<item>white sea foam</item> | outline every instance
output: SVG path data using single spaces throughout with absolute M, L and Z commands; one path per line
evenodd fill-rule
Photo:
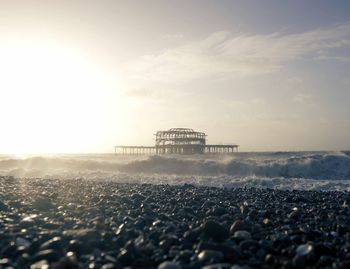
M 63 179 L 78 178 L 113 180 L 121 182 L 160 184 L 183 184 L 188 183 L 198 185 L 229 187 L 256 187 L 286 189 L 324 190 L 350 190 L 350 154 L 346 152 L 304 152 L 290 153 L 276 152 L 274 153 L 239 153 L 231 155 L 203 155 L 181 156 L 177 155 L 157 156 L 118 156 L 110 154 L 98 155 L 62 155 L 40 156 L 0 156 L 0 175 L 20 177 L 51 178 Z

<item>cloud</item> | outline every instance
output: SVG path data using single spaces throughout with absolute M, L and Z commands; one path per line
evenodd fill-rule
M 265 105 L 265 103 L 266 103 L 264 98 L 258 97 L 257 98 L 253 98 L 251 101 L 252 104 L 259 105 Z
M 342 85 L 347 86 L 349 86 L 350 88 L 350 73 L 349 76 L 345 77 L 340 80 Z
M 289 78 L 285 81 L 289 84 L 295 86 L 301 85 L 303 83 L 303 79 L 301 77 L 297 76 L 294 76 Z
M 340 62 L 347 63 L 345 62 L 350 62 L 350 56 L 348 55 L 332 55 L 327 52 L 327 51 L 322 50 L 318 52 L 318 57 L 317 55 L 316 59 L 321 60 L 330 60 Z
M 165 49 L 160 52 L 143 56 L 128 63 L 125 69 L 128 77 L 132 79 L 159 82 L 185 82 L 197 79 L 212 77 L 218 78 L 230 76 L 242 76 L 257 75 L 269 73 L 279 70 L 290 62 L 300 59 L 309 54 L 313 54 L 317 55 L 317 51 L 335 51 L 339 49 L 350 47 L 350 23 L 301 33 L 289 34 L 274 33 L 268 34 L 243 34 L 234 36 L 229 32 L 222 31 L 213 33 L 204 39 L 191 42 L 181 46 Z M 342 55 L 336 55 L 332 54 L 334 59 L 342 60 Z
M 296 94 L 293 98 L 293 101 L 297 103 L 310 104 L 312 103 L 313 105 L 313 96 L 311 94 L 307 94 L 300 93 Z
M 175 40 L 179 39 L 183 39 L 184 37 L 184 35 L 179 33 L 175 34 L 170 34 L 164 35 L 165 40 L 166 39 L 170 39 L 172 40 L 176 39 Z

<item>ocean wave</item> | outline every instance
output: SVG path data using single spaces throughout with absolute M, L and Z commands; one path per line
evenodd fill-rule
M 20 177 L 51 177 L 64 178 L 83 177 L 94 178 L 103 177 L 116 178 L 126 174 L 135 175 L 165 175 L 213 177 L 224 176 L 234 178 L 283 178 L 292 179 L 290 178 L 341 180 L 350 180 L 350 157 L 348 152 L 324 152 L 308 153 L 304 152 L 292 153 L 279 153 L 241 153 L 230 155 L 201 155 L 185 156 L 175 155 L 153 156 L 130 156 L 98 155 L 32 156 L 23 158 L 4 156 L 0 157 L 0 175 Z
M 293 178 L 328 179 L 350 179 L 350 157 L 342 153 L 327 153 L 323 154 L 290 155 L 277 158 L 271 155 L 264 158 L 250 157 L 245 158 L 242 156 L 232 157 L 224 160 L 206 159 L 185 159 L 178 157 L 173 157 L 153 156 L 143 160 L 137 160 L 120 167 L 120 170 L 125 172 L 169 174 L 213 175 L 227 175 L 244 177 L 249 176 L 274 177 Z

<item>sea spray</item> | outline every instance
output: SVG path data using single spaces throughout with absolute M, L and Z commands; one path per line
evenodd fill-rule
M 231 187 L 249 186 L 254 187 L 287 189 L 348 190 L 350 183 L 350 157 L 348 152 L 274 152 L 270 153 L 237 153 L 229 155 L 182 155 L 128 156 L 108 154 L 68 155 L 33 156 L 0 156 L 0 175 L 33 178 L 46 178 L 69 179 L 78 178 L 100 180 L 112 180 L 120 182 L 136 183 L 169 184 L 173 185 L 189 183 L 197 185 Z

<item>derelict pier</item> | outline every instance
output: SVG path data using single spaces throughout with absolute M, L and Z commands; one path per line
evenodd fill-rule
M 115 153 L 118 154 L 130 155 L 149 154 L 218 154 L 238 152 L 239 145 L 233 144 L 229 144 L 223 145 L 219 144 L 215 145 L 210 145 L 206 144 L 206 134 L 202 132 L 198 132 L 188 128 L 173 128 L 167 131 L 158 131 L 155 135 L 155 146 L 125 146 L 119 145 L 115 146 Z

